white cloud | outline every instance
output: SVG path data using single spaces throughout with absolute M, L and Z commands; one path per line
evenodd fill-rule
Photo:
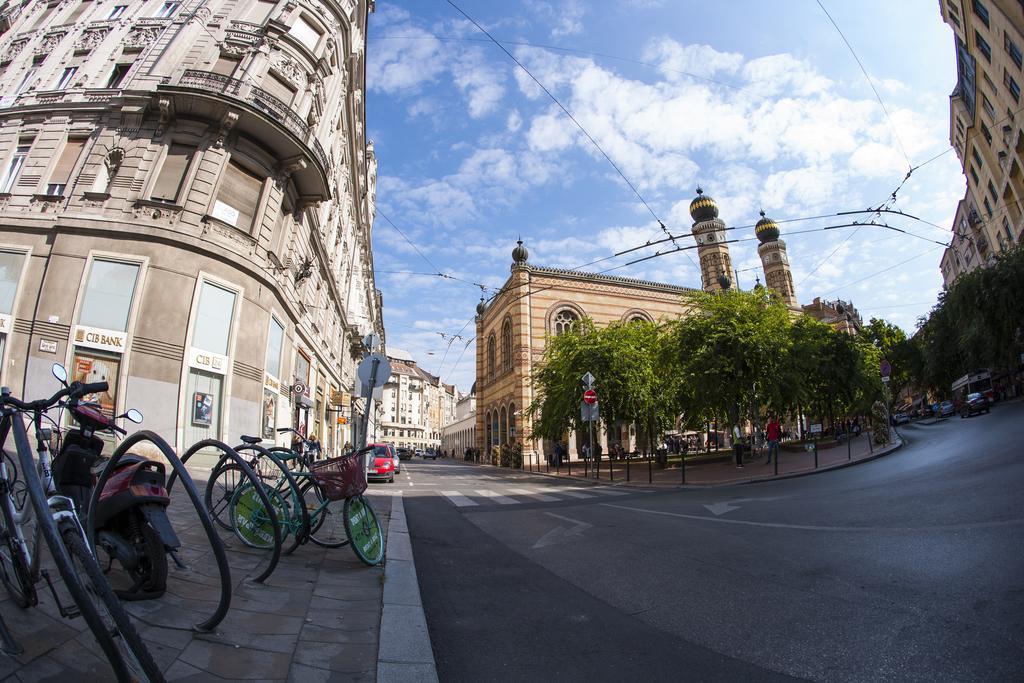
M 556 0 L 552 2 L 537 0 L 529 0 L 526 7 L 544 24 L 550 26 L 550 37 L 555 38 L 561 38 L 582 33 L 583 27 L 582 20 L 586 10 L 581 0 Z
M 480 118 L 494 111 L 505 92 L 504 84 L 505 72 L 490 65 L 484 58 L 483 50 L 475 49 L 464 53 L 454 62 L 451 68 L 454 82 L 466 96 L 468 101 L 468 113 L 473 118 Z
M 648 46 L 643 53 L 643 60 L 657 64 L 666 78 L 673 80 L 688 75 L 695 75 L 709 79 L 721 72 L 733 75 L 743 63 L 743 56 L 737 53 L 720 52 L 708 45 L 698 44 L 683 45 L 672 39 L 663 37 Z

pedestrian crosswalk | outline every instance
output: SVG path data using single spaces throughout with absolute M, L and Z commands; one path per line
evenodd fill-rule
M 634 490 L 630 491 L 601 486 L 583 488 L 577 487 L 532 486 L 508 488 L 497 491 L 490 489 L 473 489 L 469 491 L 443 490 L 438 492 L 457 507 L 472 507 L 491 504 L 504 505 L 563 502 L 577 500 L 629 495 L 640 491 Z

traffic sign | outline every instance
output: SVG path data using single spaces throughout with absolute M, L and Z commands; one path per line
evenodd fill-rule
M 390 364 L 384 356 L 378 353 L 372 353 L 362 359 L 357 369 L 357 375 L 363 384 L 369 384 L 376 364 L 376 376 L 374 379 L 374 386 L 382 386 L 386 384 L 392 373 Z
M 881 376 L 884 378 L 888 378 L 891 374 L 891 365 L 888 360 L 883 359 L 881 362 L 880 367 Z
M 580 402 L 581 412 L 581 420 L 584 422 L 595 422 L 599 421 L 599 406 L 597 403 L 589 404 L 585 402 Z
M 589 405 L 597 404 L 598 398 L 596 391 L 592 389 L 587 389 L 583 394 L 583 401 Z
M 589 371 L 581 378 L 585 388 L 591 389 L 594 385 L 596 379 Z

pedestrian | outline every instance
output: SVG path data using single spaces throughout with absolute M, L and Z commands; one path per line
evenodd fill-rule
M 589 460 L 591 451 L 589 444 L 584 444 L 582 448 L 582 454 L 584 460 Z
M 554 463 L 557 469 L 560 467 L 563 459 L 564 451 L 561 441 L 556 441 L 554 448 Z
M 742 461 L 743 447 L 741 440 L 741 434 L 739 426 L 735 425 L 733 429 L 733 443 L 734 455 L 737 468 L 743 468 L 744 466 Z
M 772 459 L 773 453 L 777 458 L 779 441 L 781 434 L 781 426 L 777 419 L 773 414 L 769 419 L 766 429 L 766 433 L 768 446 L 768 458 L 766 464 L 770 464 Z
M 315 460 L 319 459 L 322 448 L 317 436 L 315 432 L 312 432 L 308 440 L 307 449 L 311 460 Z
M 603 448 L 599 442 L 597 442 L 594 447 L 594 455 L 595 461 L 599 462 L 603 453 Z

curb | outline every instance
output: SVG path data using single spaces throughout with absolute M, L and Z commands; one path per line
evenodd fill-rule
M 416 681 L 435 683 L 439 680 L 423 607 L 405 514 L 403 497 L 400 493 L 393 498 L 391 515 L 388 526 L 382 612 L 380 624 L 376 682 L 381 683 Z
M 869 456 L 821 468 L 804 470 L 797 472 L 750 479 L 708 483 L 709 484 L 675 484 L 667 486 L 655 484 L 634 484 L 625 482 L 581 479 L 577 483 L 596 486 L 600 485 L 627 488 L 634 488 L 642 486 L 654 486 L 666 490 L 698 490 L 740 485 L 745 485 L 796 478 L 846 468 L 875 460 L 893 453 L 906 445 L 906 438 L 898 434 L 898 442 L 884 448 Z M 546 472 L 540 472 L 528 470 L 517 470 L 521 472 L 551 478 L 572 481 L 578 480 Z M 496 469 L 506 469 L 486 463 L 472 463 Z

